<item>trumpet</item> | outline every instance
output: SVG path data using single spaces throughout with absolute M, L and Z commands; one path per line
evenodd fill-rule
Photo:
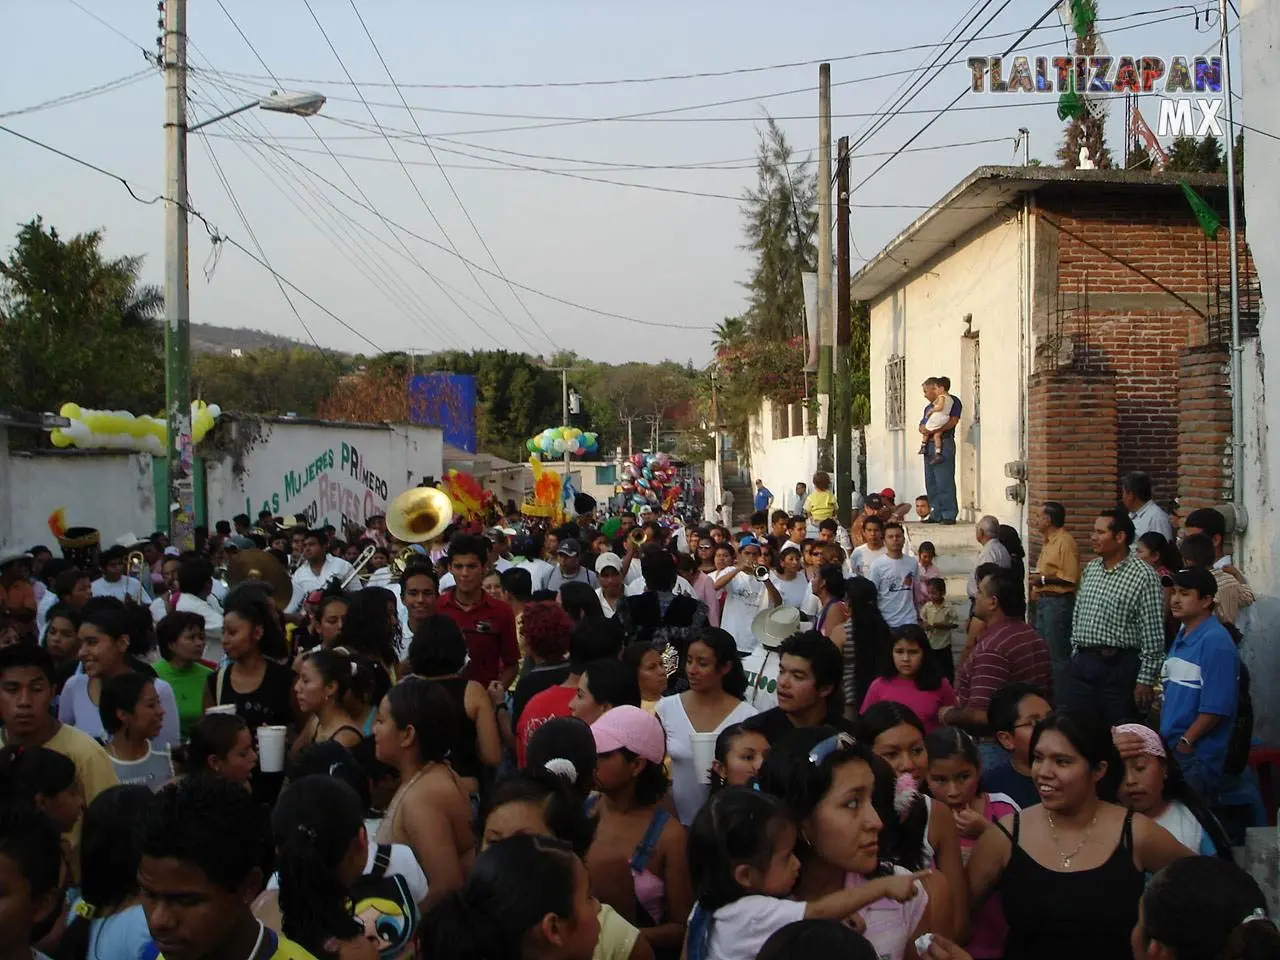
M 374 554 L 376 548 L 373 546 L 368 546 L 361 553 L 354 564 L 351 571 L 339 582 L 339 588 L 344 590 L 359 576 Z
M 140 605 L 146 604 L 144 588 L 144 578 L 147 574 L 147 566 L 145 558 L 141 551 L 130 551 L 126 557 L 126 576 L 134 578 L 138 584 L 136 596 L 130 598 Z
M 638 547 L 642 545 L 645 539 L 645 529 L 637 527 L 628 535 L 628 543 L 633 546 Z
M 754 568 L 753 576 L 756 581 L 763 582 L 768 581 L 770 572 L 768 567 L 764 565 L 759 565 Z

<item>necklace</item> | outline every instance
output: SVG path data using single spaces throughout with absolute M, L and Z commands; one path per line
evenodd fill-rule
M 1070 869 L 1072 860 L 1079 854 L 1090 838 L 1093 828 L 1096 824 L 1098 814 L 1096 810 L 1088 826 L 1084 830 L 1079 843 L 1070 853 L 1063 854 L 1055 823 L 1051 813 L 1046 810 L 1051 836 L 1057 849 L 1063 870 Z
M 401 786 L 393 797 L 384 815 L 384 822 L 389 823 L 394 831 L 395 819 L 400 805 L 409 791 L 418 781 L 434 764 L 430 763 L 423 767 L 406 783 Z

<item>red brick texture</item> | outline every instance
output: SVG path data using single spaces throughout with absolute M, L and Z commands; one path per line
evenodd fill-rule
M 1228 346 L 1210 345 L 1189 348 L 1180 354 L 1176 405 L 1183 421 L 1177 436 L 1179 509 L 1182 516 L 1199 507 L 1216 506 L 1232 498 L 1231 401 Z
M 1229 431 L 1229 397 L 1208 369 L 1214 364 L 1193 351 L 1208 340 L 1205 317 L 1218 278 L 1213 256 L 1206 257 L 1206 241 L 1184 199 L 1177 192 L 1129 189 L 1102 188 L 1095 192 L 1041 190 L 1035 195 L 1038 208 L 1064 228 L 1056 232 L 1057 288 L 1071 301 L 1087 296 L 1088 308 L 1067 314 L 1063 331 L 1074 342 L 1077 367 L 1110 374 L 1113 436 L 1101 469 L 1095 469 L 1097 440 L 1076 447 L 1079 439 L 1050 426 L 1048 453 L 1060 439 L 1074 455 L 1050 461 L 1039 460 L 1033 412 L 1031 474 L 1047 468 L 1087 478 L 1094 492 L 1088 508 L 1114 505 L 1118 496 L 1117 478 L 1134 469 L 1151 475 L 1155 499 L 1164 505 L 1189 491 L 1209 502 L 1220 502 L 1223 485 L 1230 490 L 1229 474 L 1223 481 L 1220 429 Z M 1214 418 L 1187 430 L 1184 390 L 1196 395 L 1194 403 L 1228 410 L 1225 428 Z M 1066 387 L 1058 392 L 1058 403 L 1072 404 L 1072 393 Z M 1091 423 L 1101 424 L 1107 415 L 1095 410 Z M 1137 270 L 1118 262 L 1090 243 L 1126 261 Z M 1214 193 L 1206 197 L 1214 206 L 1225 206 Z M 1032 506 L 1041 499 L 1033 486 L 1029 493 Z M 1196 387 L 1183 384 L 1190 375 Z
M 1115 506 L 1118 477 L 1117 383 L 1115 373 L 1062 368 L 1034 374 L 1029 381 L 1029 413 L 1030 459 L 1028 481 L 1028 503 L 1036 511 L 1047 499 L 1063 503 L 1067 513 L 1066 528 L 1078 542 L 1082 556 L 1090 555 L 1089 535 L 1095 519 L 1102 510 Z M 1029 552 L 1034 561 L 1043 542 L 1031 523 Z

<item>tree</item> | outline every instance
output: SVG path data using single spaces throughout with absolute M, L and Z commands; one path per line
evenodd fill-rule
M 756 261 L 746 285 L 749 291 L 749 306 L 741 319 L 753 335 L 780 342 L 804 332 L 804 302 L 801 273 L 816 270 L 816 247 L 814 243 L 817 221 L 816 201 L 817 182 L 809 161 L 794 161 L 794 153 L 782 129 L 769 117 L 765 128 L 759 132 L 757 184 L 745 193 L 746 247 L 755 254 Z
M 1140 170 L 1151 171 L 1153 167 L 1153 160 L 1151 154 L 1144 145 L 1135 141 L 1130 147 L 1126 164 L 1126 170 Z
M 1087 90 L 1076 91 L 1077 97 L 1085 98 L 1086 102 L 1068 122 L 1063 143 L 1056 154 L 1065 169 L 1078 169 L 1080 149 L 1086 147 L 1090 159 L 1097 169 L 1110 169 L 1113 165 L 1112 158 L 1105 142 L 1105 112 L 1094 113 L 1087 102 Z M 1071 6 L 1082 8 L 1088 25 L 1086 30 L 1077 36 L 1074 53 L 1078 56 L 1092 56 L 1096 53 L 1097 39 L 1095 24 L 1097 13 L 1097 0 L 1080 0 Z
M 301 347 L 286 349 L 266 348 L 247 352 L 240 356 L 209 354 L 197 356 L 192 365 L 192 394 L 229 410 L 269 415 L 293 413 L 303 416 L 318 416 L 322 402 L 333 393 L 346 370 L 346 364 L 336 357 Z
M 102 253 L 103 233 L 98 229 L 65 241 L 38 217 L 21 227 L 7 261 L 0 264 L 0 405 L 43 411 L 56 411 L 64 402 L 73 401 L 87 408 L 123 409 L 136 414 L 157 414 L 163 406 L 163 330 L 157 322 L 164 300 L 159 289 L 140 283 L 142 257 L 105 258 Z
M 747 334 L 747 325 L 744 317 L 726 317 L 716 325 L 712 348 L 717 351 L 734 347 L 740 344 Z
M 1179 137 L 1174 140 L 1168 151 L 1169 161 L 1165 169 L 1171 172 L 1191 172 L 1214 173 L 1222 171 L 1225 163 L 1221 142 L 1211 134 L 1201 140 L 1194 137 Z

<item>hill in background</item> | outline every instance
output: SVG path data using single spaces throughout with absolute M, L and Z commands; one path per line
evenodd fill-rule
M 190 329 L 191 350 L 193 354 L 231 355 L 234 350 L 248 351 L 262 349 L 282 349 L 299 348 L 315 350 L 314 344 L 258 330 L 226 327 L 192 322 Z

